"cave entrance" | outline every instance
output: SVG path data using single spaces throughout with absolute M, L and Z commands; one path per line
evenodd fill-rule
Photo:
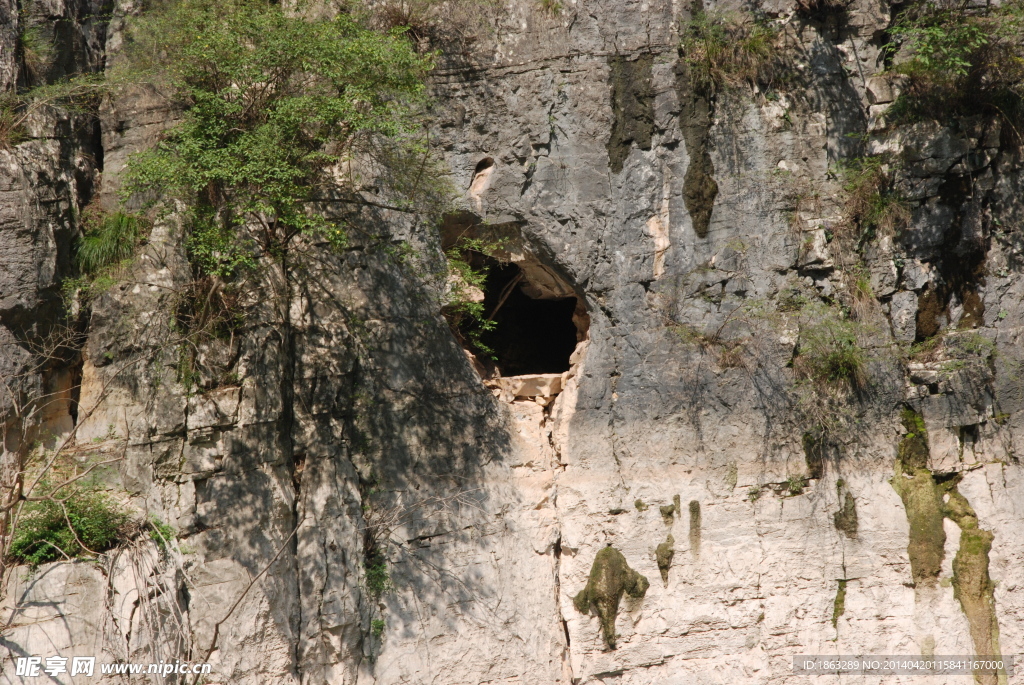
M 488 355 L 485 349 L 474 350 L 478 358 L 490 357 L 498 376 L 517 376 L 537 374 L 559 374 L 569 371 L 573 353 L 582 338 L 578 325 L 578 299 L 574 296 L 558 298 L 559 292 L 551 292 L 530 281 L 522 268 L 514 263 L 502 264 L 495 262 L 490 264 L 483 297 L 485 316 L 494 323 L 493 328 L 478 336 L 482 347 L 491 349 Z
M 483 224 L 472 214 L 463 212 L 448 215 L 441 228 L 442 250 L 459 265 L 449 276 L 448 287 L 455 296 L 442 311 L 458 341 L 485 385 L 504 401 L 532 400 L 547 408 L 565 387 L 571 385 L 588 344 L 590 319 L 584 300 L 557 267 L 537 254 L 522 234 L 519 223 Z

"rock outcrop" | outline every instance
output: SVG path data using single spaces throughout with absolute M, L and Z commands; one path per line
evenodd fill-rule
M 576 296 L 580 339 L 567 372 L 519 383 L 484 382 L 440 315 L 435 285 L 388 248 L 405 241 L 426 261 L 441 262 L 442 237 L 392 209 L 368 206 L 358 218 L 386 239 L 355 233 L 344 251 L 310 244 L 308 263 L 262 270 L 238 333 L 187 351 L 193 370 L 185 379 L 165 311 L 189 280 L 181 229 L 170 219 L 156 222 L 127 278 L 93 301 L 80 356 L 36 371 L 33 344 L 64 311 L 59 291 L 87 202 L 112 203 L 127 155 L 152 144 L 175 117 L 168 105 L 146 91 L 103 104 L 99 121 L 50 111 L 30 124 L 31 138 L 0 152 L 0 371 L 20 383 L 0 403 L 58 386 L 68 392 L 47 426 L 73 427 L 79 451 L 118 459 L 101 477 L 134 508 L 173 526 L 180 539 L 166 551 L 147 539 L 91 562 L 59 562 L 13 575 L 0 619 L 0 683 L 22 682 L 11 664 L 20 655 L 96 656 L 108 662 L 210 661 L 209 683 L 592 683 L 793 682 L 792 655 L 1024 653 L 1024 475 L 1015 446 L 1024 436 L 1024 279 L 1021 275 L 1024 163 L 1021 141 L 996 117 L 966 117 L 896 126 L 884 121 L 898 84 L 881 77 L 889 5 L 856 0 L 834 16 L 810 19 L 793 4 L 763 1 L 757 9 L 780 24 L 792 72 L 785 88 L 694 93 L 680 49 L 680 24 L 692 12 L 680 2 L 584 0 L 551 4 L 514 0 L 467 54 L 447 56 L 433 75 L 432 139 L 465 197 L 464 225 L 514 237 L 516 262 L 540 295 Z M 891 173 L 908 212 L 904 230 L 862 240 L 855 272 L 838 236 L 847 220 L 839 163 L 882 153 L 903 160 Z M 114 58 L 128 4 L 120 3 L 106 32 L 106 8 L 60 6 L 51 12 L 65 64 L 89 71 Z M 823 391 L 807 378 L 808 334 L 845 306 L 861 353 L 856 380 Z M 0 87 L 17 80 L 15 8 L 0 5 Z M 941 339 L 932 350 L 910 344 Z

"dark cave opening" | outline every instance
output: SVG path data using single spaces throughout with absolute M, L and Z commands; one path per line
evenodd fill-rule
M 583 335 L 576 324 L 584 319 L 577 310 L 578 302 L 577 297 L 531 297 L 525 290 L 544 295 L 534 284 L 530 284 L 523 270 L 515 264 L 504 264 L 488 259 L 489 269 L 484 290 L 484 315 L 495 323 L 492 329 L 479 334 L 479 342 L 491 350 L 471 349 L 481 361 L 494 363 L 500 376 L 562 373 L 570 369 L 570 357 Z
M 496 324 L 493 329 L 482 334 L 481 341 L 493 350 L 493 356 L 502 376 L 564 372 L 570 369 L 570 357 L 577 345 L 577 329 L 572 318 L 577 306 L 577 298 L 535 299 L 526 294 L 522 288 L 524 277 L 522 270 L 515 264 L 493 266 L 488 275 L 485 288 L 484 311 Z

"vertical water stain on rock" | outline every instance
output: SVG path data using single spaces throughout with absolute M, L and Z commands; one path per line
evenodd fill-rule
M 832 620 L 833 627 L 837 628 L 839 619 L 845 612 L 845 604 L 848 580 L 842 579 L 838 581 L 837 592 L 834 601 Z
M 834 527 L 851 538 L 856 536 L 858 529 L 858 519 L 855 500 L 850 491 L 844 491 L 841 486 L 839 490 L 841 494 L 842 503 L 841 509 L 833 514 Z
M 961 528 L 958 552 L 952 561 L 954 597 L 958 600 L 967 619 L 976 654 L 994 656 L 1000 655 L 994 595 L 994 585 L 989 574 L 989 556 L 994 536 L 991 532 L 980 528 L 976 514 L 968 501 L 956 488 L 959 477 L 951 482 L 945 508 L 945 514 Z M 994 673 L 976 673 L 976 680 L 982 685 L 994 685 L 999 681 Z
M 697 500 L 693 500 L 689 504 L 690 523 L 689 528 L 689 541 L 692 553 L 695 558 L 699 556 L 701 540 L 701 509 L 700 504 Z
M 656 549 L 656 559 L 663 582 L 667 585 L 668 579 L 668 573 L 671 566 L 674 555 L 674 538 L 670 533 L 664 542 L 658 545 Z
M 936 584 L 941 568 L 946 538 L 943 525 L 942 498 L 931 472 L 927 469 L 928 455 L 927 435 L 922 416 L 907 408 L 901 416 L 907 432 L 898 446 L 896 472 L 890 482 L 903 501 L 910 528 L 907 550 L 915 586 L 932 586 Z
M 653 55 L 647 54 L 631 60 L 621 55 L 609 56 L 608 61 L 611 71 L 611 97 L 614 120 L 611 135 L 607 145 L 610 167 L 614 174 L 620 172 L 633 144 L 642 150 L 651 150 L 654 122 L 654 92 L 652 84 Z
M 615 623 L 619 606 L 623 593 L 635 598 L 642 598 L 649 587 L 649 581 L 642 575 L 630 568 L 623 554 L 613 547 L 609 546 L 600 551 L 595 557 L 587 585 L 573 600 L 575 608 L 582 613 L 596 613 L 600 619 L 603 639 L 608 649 L 616 649 Z
M 820 430 L 805 432 L 802 437 L 802 442 L 808 473 L 808 478 L 813 479 L 819 479 L 823 476 L 825 453 L 825 444 Z
M 712 120 L 712 93 L 699 91 L 694 85 L 689 66 L 681 56 L 676 65 L 676 89 L 680 107 L 679 123 L 689 158 L 689 164 L 684 177 L 683 190 L 684 202 L 691 219 L 694 230 L 700 238 L 707 237 L 714 203 L 718 193 L 718 187 L 714 177 L 714 167 L 709 151 L 709 136 Z

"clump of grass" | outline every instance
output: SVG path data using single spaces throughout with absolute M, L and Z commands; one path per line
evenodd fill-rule
M 804 479 L 792 476 L 787 479 L 785 486 L 786 490 L 790 495 L 794 496 L 802 494 L 806 484 Z
M 539 0 L 539 6 L 542 11 L 553 17 L 559 16 L 562 12 L 563 8 L 560 0 Z
M 866 321 L 870 320 L 872 310 L 877 302 L 871 283 L 871 277 L 870 272 L 863 270 L 849 276 L 850 309 L 852 317 L 858 321 Z
M 122 212 L 105 213 L 91 208 L 84 211 L 82 219 L 83 235 L 77 247 L 75 260 L 80 272 L 86 275 L 95 276 L 112 267 L 119 265 L 133 256 L 144 235 L 145 220 L 136 215 Z
M 800 374 L 820 385 L 845 385 L 857 388 L 865 382 L 868 357 L 859 340 L 862 325 L 827 309 L 821 317 L 801 329 L 798 357 L 793 364 Z
M 906 227 L 910 220 L 910 212 L 903 198 L 894 188 L 892 166 L 883 156 L 857 158 L 840 165 L 838 172 L 843 184 L 847 228 L 857 232 L 858 244 L 879 236 L 893 236 Z
M 55 55 L 54 44 L 47 39 L 39 19 L 32 17 L 31 5 L 30 1 L 22 10 L 21 17 L 22 28 L 18 37 L 17 50 L 29 78 L 33 81 L 38 82 L 42 80 L 45 73 L 53 63 Z
M 681 27 L 683 58 L 690 70 L 691 81 L 695 90 L 709 95 L 725 89 L 738 87 L 743 84 L 756 85 L 770 83 L 774 77 L 777 31 L 767 23 L 733 16 L 715 15 L 699 12 Z
M 958 356 L 973 356 L 987 359 L 995 353 L 995 341 L 977 332 L 951 334 L 946 337 L 946 347 Z
M 371 621 L 371 635 L 376 639 L 380 639 L 383 635 L 385 631 L 386 623 L 384 619 L 377 618 Z
M 10 149 L 24 140 L 25 134 L 22 124 L 23 117 L 18 114 L 17 108 L 19 104 L 15 98 L 8 96 L 0 96 L 0 150 Z
M 47 500 L 28 504 L 14 534 L 9 554 L 13 561 L 37 566 L 44 563 L 98 554 L 108 550 L 129 537 L 132 520 L 130 514 L 108 495 L 98 491 L 88 491 L 76 495 L 62 502 Z

